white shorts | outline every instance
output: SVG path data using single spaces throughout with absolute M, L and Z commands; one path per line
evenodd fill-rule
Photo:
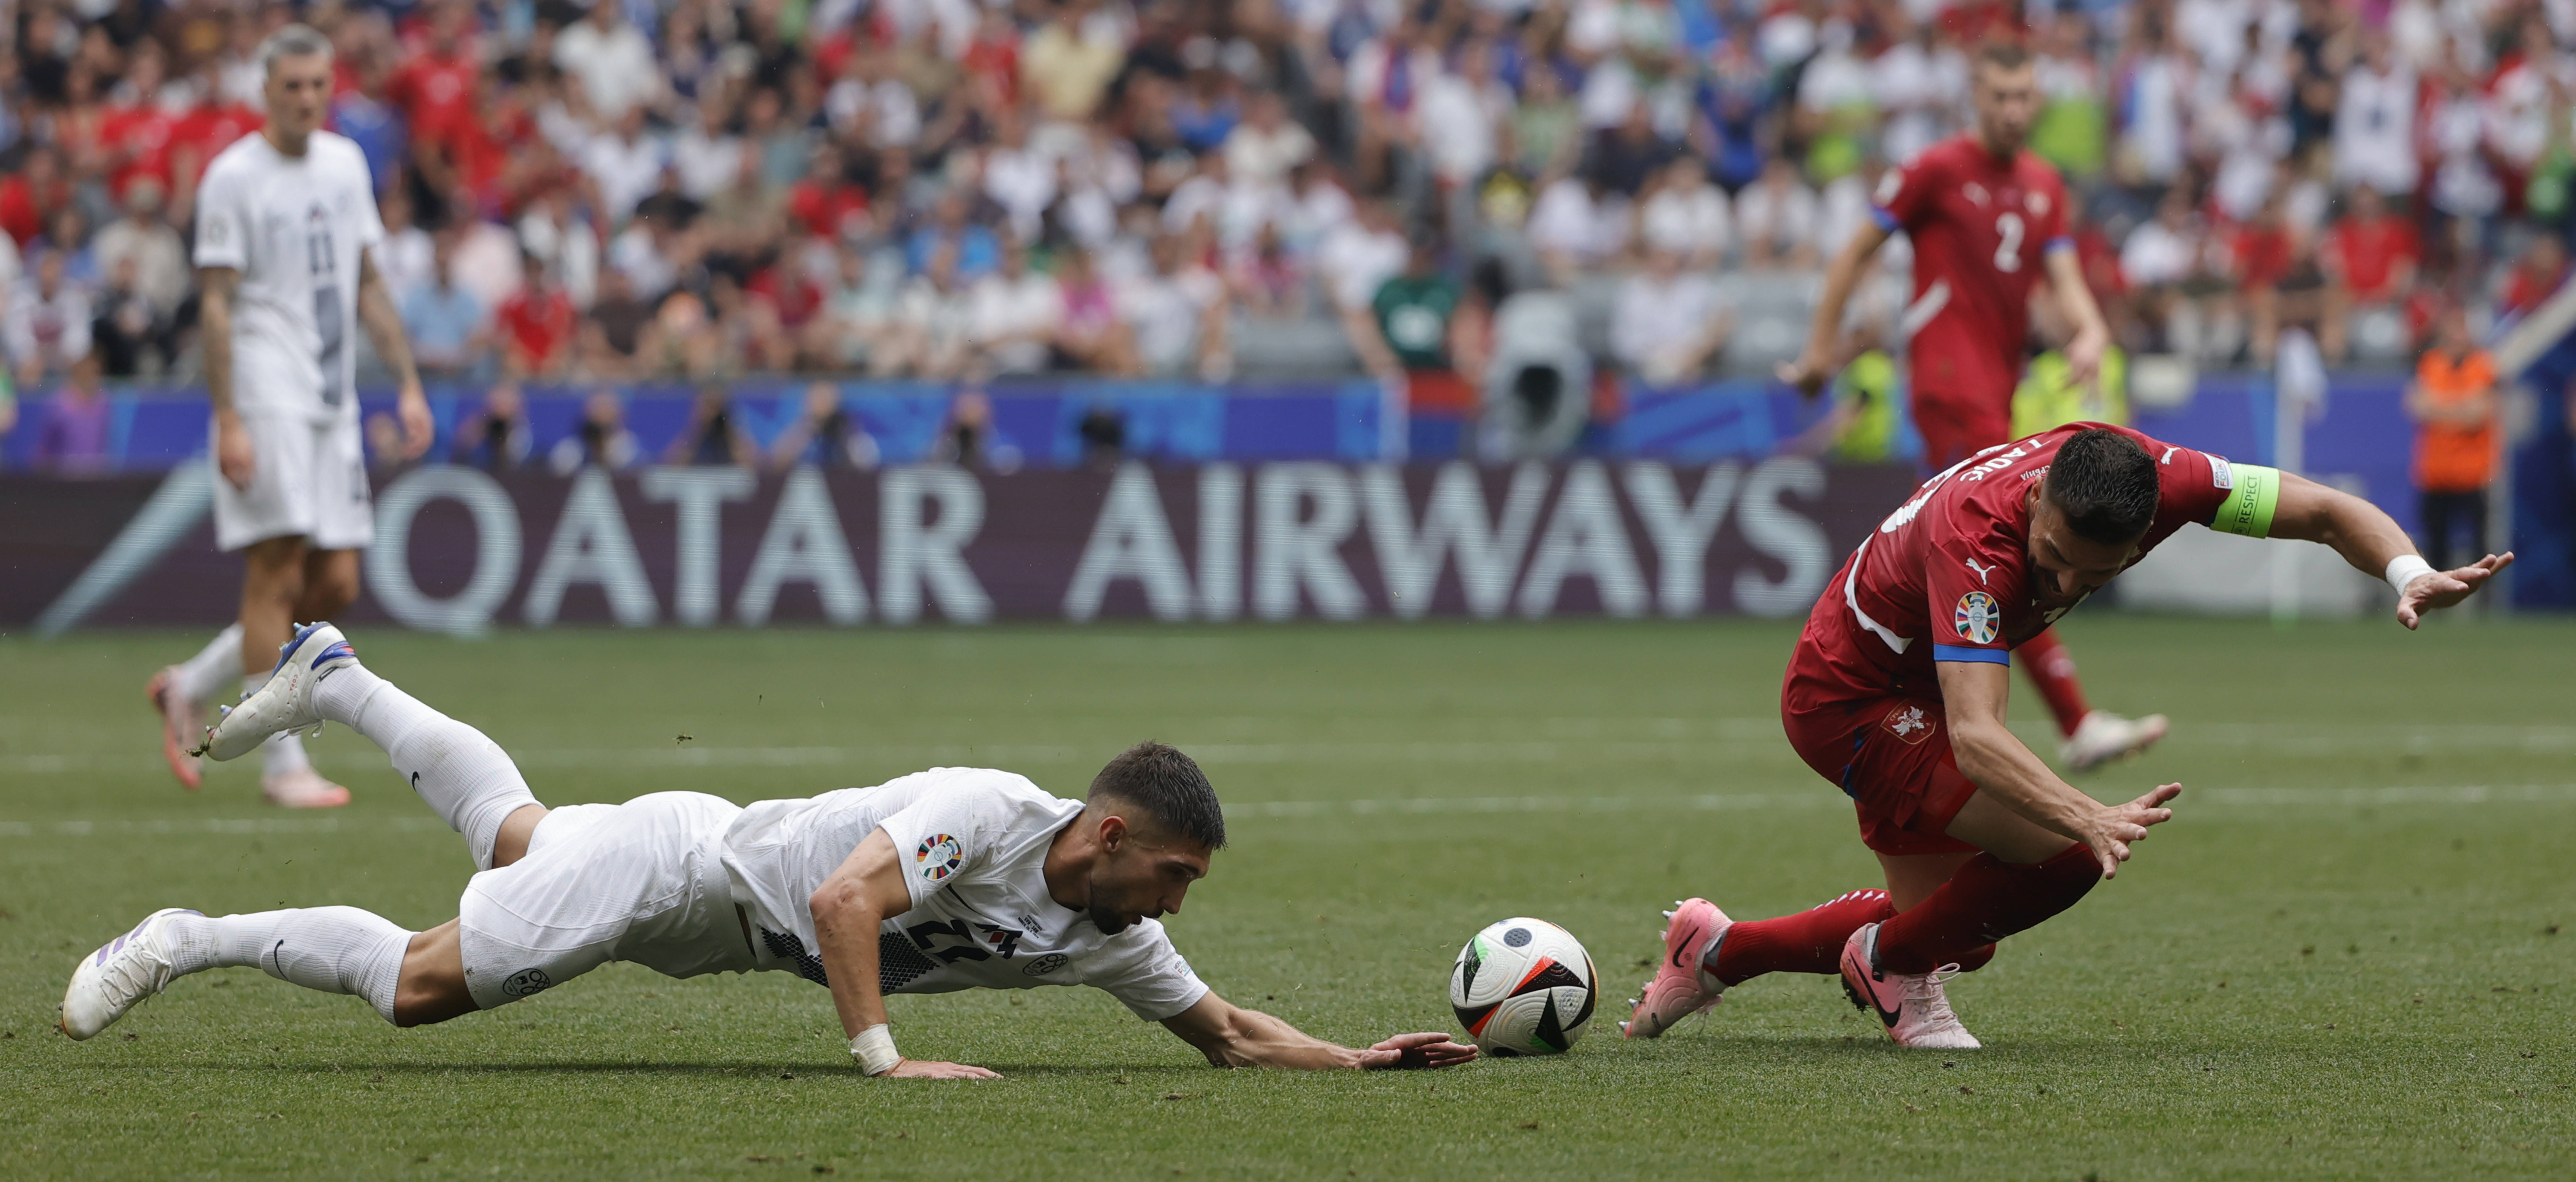
M 301 416 L 247 413 L 241 419 L 256 451 L 252 487 L 238 490 L 218 472 L 213 476 L 216 533 L 219 550 L 232 551 L 274 537 L 303 536 L 317 550 L 359 549 L 373 541 L 373 510 L 357 419 L 349 415 L 321 425 Z
M 460 902 L 460 947 L 467 986 L 478 1007 L 489 1010 L 544 990 L 612 960 L 640 963 L 675 978 L 755 968 L 722 859 L 723 838 L 740 807 L 710 794 L 671 792 L 646 795 L 620 805 L 590 804 L 553 809 L 532 833 L 529 851 L 516 864 L 475 874 Z

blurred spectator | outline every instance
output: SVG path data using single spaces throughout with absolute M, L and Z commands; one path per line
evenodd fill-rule
M 1142 373 L 1136 354 L 1134 333 L 1121 317 L 1112 286 L 1098 272 L 1088 251 L 1076 248 L 1061 256 L 1058 272 L 1060 314 L 1053 343 L 1061 367 L 1105 376 L 1132 377 Z
M 1685 269 L 1685 260 L 1676 252 L 1656 249 L 1648 254 L 1646 266 L 1623 280 L 1616 298 L 1611 326 L 1612 353 L 1619 364 L 1650 385 L 1666 388 L 1700 379 L 1726 342 L 1732 326 L 1732 314 L 1705 273 Z
M 658 96 L 662 88 L 661 74 L 651 46 L 642 33 L 626 22 L 623 4 L 613 0 L 591 4 L 587 17 L 564 28 L 554 39 L 553 63 L 582 85 L 590 108 L 605 120 L 620 121 Z
M 182 238 L 162 217 L 163 187 L 156 178 L 138 178 L 125 190 L 125 215 L 98 230 L 91 247 L 103 271 L 113 277 L 122 263 L 131 262 L 134 274 L 128 288 L 148 301 L 157 320 L 173 320 L 191 292 L 193 277 Z
M 453 238 L 441 237 L 434 245 L 430 281 L 411 290 L 397 305 L 418 368 L 425 379 L 450 381 L 476 371 L 487 358 L 491 344 L 489 316 L 480 300 L 455 282 Z
M 1127 282 L 1113 300 L 1134 339 L 1139 369 L 1148 376 L 1220 379 L 1230 365 L 1224 281 L 1185 254 L 1183 238 L 1168 234 L 1152 243 L 1150 272 Z
M 521 389 L 513 382 L 503 381 L 487 391 L 479 409 L 455 430 L 451 444 L 450 461 L 496 472 L 515 470 L 527 461 L 533 446 L 533 432 L 527 420 Z
M 110 409 L 100 385 L 100 364 L 96 355 L 85 354 L 68 365 L 67 373 L 46 403 L 31 455 L 34 469 L 69 476 L 95 475 L 106 471 L 109 458 Z
M 1819 210 L 1815 195 L 1798 174 L 1796 166 L 1785 158 L 1775 157 L 1766 162 L 1759 180 L 1736 196 L 1736 231 L 1743 244 L 1744 265 L 1755 270 L 1814 270 L 1818 264 L 1816 238 Z
M 584 467 L 596 467 L 614 472 L 633 465 L 641 451 L 632 433 L 625 427 L 622 400 L 616 392 L 604 389 L 592 392 L 584 401 L 582 417 L 574 432 L 558 442 L 549 453 L 549 467 L 559 475 L 568 475 Z
M 2328 361 L 2342 360 L 2348 348 L 2350 318 L 2376 307 L 2392 307 L 2414 288 L 2421 251 L 2415 226 L 2388 210 L 2378 190 L 2365 185 L 2349 191 L 2349 212 L 2335 223 L 2322 259 L 2330 282 L 2324 329 L 2319 335 L 2319 343 Z
M 2154 338 L 2164 349 L 2198 356 L 2220 285 L 2212 285 L 2206 262 L 2208 247 L 2205 231 L 2185 190 L 2170 189 L 2158 206 L 2155 219 L 2132 232 L 2121 250 L 2121 271 Z
M 151 300 L 140 292 L 138 261 L 131 257 L 119 257 L 93 306 L 98 314 L 92 325 L 93 348 L 103 375 L 110 377 L 158 376 L 169 364 L 167 341 L 168 328 Z
M 1076 434 L 1081 443 L 1083 463 L 1092 468 L 1114 468 L 1125 456 L 1126 428 L 1125 415 L 1116 407 L 1105 404 L 1095 404 L 1086 410 L 1076 424 Z
M 1648 252 L 1670 252 L 1680 255 L 1691 268 L 1710 269 L 1717 266 L 1731 241 L 1731 206 L 1723 191 L 1709 181 L 1705 168 L 1695 157 L 1678 158 L 1656 177 L 1643 203 L 1640 215 L 1640 237 Z
M 2525 315 L 2537 308 L 2566 284 L 2570 272 L 2566 241 L 2555 232 L 2544 232 L 2535 238 L 2510 269 L 2497 308 L 2500 315 Z
M 702 385 L 691 407 L 690 419 L 665 451 L 665 464 L 757 466 L 759 456 L 753 440 L 736 423 L 727 389 L 721 384 Z
M 1345 313 L 1345 329 L 1364 366 L 1384 383 L 1401 384 L 1413 412 L 1462 416 L 1473 409 L 1476 399 L 1461 372 L 1480 372 L 1482 367 L 1459 357 L 1458 314 L 1463 294 L 1459 286 L 1440 272 L 1437 243 L 1423 234 L 1412 242 L 1405 271 L 1380 285 L 1367 314 Z
M 1285 103 L 1275 91 L 1264 90 L 1254 94 L 1245 117 L 1227 136 L 1222 147 L 1230 173 L 1244 184 L 1264 188 L 1284 186 L 1291 170 L 1312 158 L 1317 150 L 1314 138 L 1304 127 L 1288 118 Z
M 662 142 L 647 134 L 645 111 L 633 107 L 616 122 L 614 132 L 590 140 L 579 162 L 599 194 L 608 222 L 622 225 L 635 211 L 637 206 L 660 185 L 666 156 Z M 613 2 L 602 8 L 617 7 Z
M 1042 372 L 1049 362 L 1049 350 L 1064 317 L 1063 297 L 1057 281 L 1029 270 L 1027 247 L 1015 241 L 1004 249 L 1002 269 L 975 282 L 968 296 L 968 330 L 983 363 L 983 372 L 991 374 L 1028 374 Z
M 2427 561 L 2437 570 L 2453 569 L 2455 556 L 2472 561 L 2488 552 L 2487 488 L 2493 478 L 2499 443 L 2497 377 L 2492 357 L 2477 345 L 2463 310 L 2453 305 L 2437 316 L 2434 346 L 2422 356 L 2405 398 L 2406 412 L 2417 425 L 2412 475 L 2420 496 L 2419 538 Z M 2466 555 L 2457 555 L 2452 547 L 2465 534 Z
M 612 378 L 631 376 L 639 371 L 646 334 L 657 314 L 653 304 L 636 296 L 631 279 L 623 272 L 611 269 L 601 276 L 602 290 L 581 327 L 580 365 L 593 377 Z
M 1098 107 L 1107 88 L 1124 63 L 1126 45 L 1118 17 L 1102 11 L 1095 0 L 1068 0 L 1059 4 L 1023 46 L 1019 58 L 1021 76 L 1042 111 L 1050 118 L 1075 122 L 1089 118 Z
M 828 382 L 815 382 L 806 388 L 801 415 L 780 436 L 770 455 L 771 468 L 782 471 L 803 463 L 829 468 L 874 469 L 879 456 L 873 439 L 860 427 L 855 416 L 848 411 L 838 386 Z
M 522 255 L 522 281 L 517 291 L 501 303 L 494 316 L 502 347 L 502 369 L 511 375 L 549 379 L 562 376 L 572 361 L 577 341 L 577 319 L 571 301 L 535 253 Z
M 2391 196 L 2414 193 L 2421 179 L 2416 153 L 2416 117 L 2422 98 L 2414 69 L 2396 59 L 2387 34 L 2374 30 L 2364 36 L 2364 59 L 2342 76 L 2334 128 L 2334 148 L 2338 182 L 2370 188 Z
M 49 251 L 38 257 L 33 274 L 22 279 L 8 303 L 4 319 L 0 319 L 0 342 L 5 342 L 20 388 L 40 386 L 49 375 L 60 376 L 91 352 L 92 310 L 87 293 L 64 278 L 64 252 Z
M 959 392 L 952 398 L 947 416 L 932 449 L 932 457 L 940 461 L 971 467 L 989 467 L 999 472 L 1017 468 L 1020 457 L 1015 449 L 995 439 L 991 401 L 980 389 L 969 388 Z

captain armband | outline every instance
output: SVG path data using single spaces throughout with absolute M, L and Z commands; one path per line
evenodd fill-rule
M 2277 507 L 2281 488 L 2281 473 L 2276 469 L 2250 465 L 2234 464 L 2212 457 L 2213 478 L 2226 493 L 2208 526 L 2214 531 L 2256 538 L 2268 537 Z

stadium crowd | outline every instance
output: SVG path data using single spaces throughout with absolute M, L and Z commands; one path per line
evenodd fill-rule
M 792 370 L 938 379 L 1051 372 L 1209 378 L 1268 373 L 1414 374 L 1417 408 L 1475 398 L 1421 374 L 1480 375 L 1496 350 L 1565 346 L 1595 368 L 1665 384 L 1721 373 L 1762 374 L 1796 350 L 1821 264 L 1866 216 L 1880 173 L 1965 126 L 1970 52 L 1987 37 L 2021 37 L 2036 53 L 2044 100 L 2031 147 L 2066 173 L 2082 207 L 2077 248 L 2124 349 L 2265 365 L 2285 325 L 2308 327 L 2329 363 L 2405 365 L 2445 305 L 2484 323 L 2557 287 L 2576 165 L 2569 129 L 2576 5 L 2565 0 L 2090 0 L 2061 7 L 1939 0 L 607 0 L 256 3 L 239 0 L 20 0 L 0 29 L 0 269 L 8 296 L 0 342 L 18 384 L 192 376 L 189 241 L 195 181 L 216 150 L 259 125 L 260 37 L 291 19 L 324 29 L 337 48 L 332 125 L 366 151 L 390 236 L 379 258 L 430 375 L 606 381 Z M 1892 249 L 1862 328 L 1900 333 L 1907 252 Z

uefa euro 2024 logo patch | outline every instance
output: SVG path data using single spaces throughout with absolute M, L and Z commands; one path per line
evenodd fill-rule
M 1992 596 L 1982 591 L 1970 591 L 1959 599 L 1954 616 L 1954 625 L 1958 636 L 1975 644 L 1991 644 L 1998 634 L 2000 626 L 1999 604 Z
M 922 878 L 934 882 L 942 881 L 957 870 L 962 861 L 962 845 L 955 837 L 945 834 L 939 834 L 923 840 L 916 850 L 916 863 Z

